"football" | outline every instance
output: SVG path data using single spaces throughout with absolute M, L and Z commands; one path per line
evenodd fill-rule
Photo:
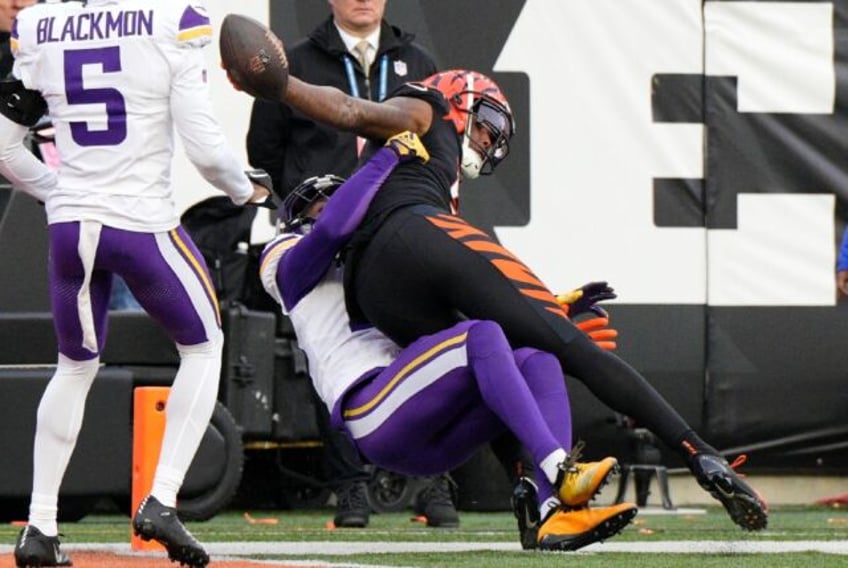
M 283 101 L 288 81 L 288 63 L 282 41 L 265 25 L 247 16 L 236 14 L 228 14 L 222 24 L 219 41 L 219 49 L 223 67 L 236 87 L 255 97 L 276 101 Z

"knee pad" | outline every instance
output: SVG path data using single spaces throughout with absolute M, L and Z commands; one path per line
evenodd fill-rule
M 60 353 L 58 357 L 57 368 L 57 376 L 61 374 L 62 376 L 86 379 L 93 379 L 96 375 L 100 366 L 100 357 L 84 360 L 78 360 L 72 359 Z
M 208 341 L 192 345 L 177 344 L 177 348 L 181 358 L 189 356 L 221 357 L 224 341 L 223 334 L 220 330 L 216 330 L 216 332 L 210 337 Z

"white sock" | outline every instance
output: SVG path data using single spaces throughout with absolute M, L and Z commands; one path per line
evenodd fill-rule
M 563 463 L 569 455 L 561 448 L 552 452 L 540 462 L 540 467 L 545 474 L 549 482 L 553 485 L 555 485 L 560 469 L 559 465 Z
M 541 504 L 539 508 L 540 512 L 540 517 L 543 522 L 546 518 L 550 511 L 560 506 L 561 502 L 557 498 L 553 497 L 550 497 Z
M 156 469 L 153 486 L 151 493 L 159 502 L 168 507 L 176 507 L 176 498 L 183 481 L 185 472 L 160 464 Z
M 58 534 L 57 517 L 58 510 L 57 503 L 57 496 L 53 495 L 32 494 L 30 503 L 28 524 L 35 527 L 46 536 L 55 536 Z

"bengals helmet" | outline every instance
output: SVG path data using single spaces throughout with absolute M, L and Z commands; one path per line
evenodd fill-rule
M 450 70 L 435 74 L 421 82 L 441 92 L 450 105 L 450 111 L 446 117 L 453 122 L 458 134 L 463 137 L 462 170 L 464 177 L 473 179 L 480 175 L 490 174 L 499 163 L 509 154 L 509 142 L 515 131 L 515 123 L 508 101 L 497 84 L 490 78 L 480 73 L 466 70 Z M 471 139 L 472 123 L 484 128 L 488 131 L 492 142 L 490 148 L 485 148 Z
M 344 178 L 330 174 L 322 176 L 316 176 L 306 179 L 287 195 L 282 204 L 282 212 L 281 219 L 285 226 L 286 231 L 303 233 L 308 232 L 308 227 L 316 220 L 307 214 L 311 205 L 322 198 L 328 198 L 345 182 Z

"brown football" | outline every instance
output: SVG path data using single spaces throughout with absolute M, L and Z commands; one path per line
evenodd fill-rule
M 288 80 L 288 63 L 282 41 L 265 25 L 247 16 L 236 14 L 228 14 L 222 24 L 219 41 L 219 49 L 223 67 L 237 86 L 252 96 L 275 101 L 283 100 Z

